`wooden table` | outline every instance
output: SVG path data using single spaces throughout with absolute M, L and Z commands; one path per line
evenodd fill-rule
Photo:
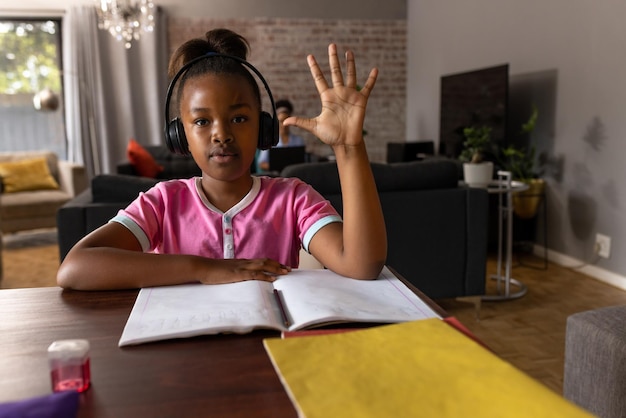
M 280 336 L 277 332 L 256 331 L 245 335 L 215 335 L 182 340 L 164 341 L 120 349 L 117 344 L 138 291 L 90 292 L 63 291 L 59 288 L 0 290 L 0 402 L 14 401 L 52 393 L 47 361 L 47 348 L 53 340 L 80 338 L 88 339 L 91 344 L 92 387 L 82 394 L 78 417 L 296 417 L 296 412 L 282 386 L 262 345 L 262 338 Z
M 0 291 L 0 402 L 14 401 L 51 393 L 47 359 L 47 348 L 54 340 L 84 338 L 91 342 L 91 361 L 92 387 L 82 394 L 78 417 L 293 417 L 297 415 L 262 345 L 262 339 L 269 337 L 279 337 L 279 332 L 258 330 L 244 335 L 231 334 L 206 336 L 157 342 L 123 348 L 118 348 L 117 344 L 138 292 L 134 291 L 82 292 L 68 291 L 52 288 L 10 289 Z M 442 310 L 415 288 L 409 286 L 442 315 Z

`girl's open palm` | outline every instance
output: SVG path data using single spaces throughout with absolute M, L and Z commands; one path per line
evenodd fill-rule
M 367 80 L 361 89 L 357 90 L 356 70 L 354 55 L 350 50 L 346 54 L 347 72 L 345 82 L 337 53 L 337 48 L 335 44 L 330 44 L 328 48 L 329 61 L 332 83 L 332 88 L 328 83 L 315 59 L 311 54 L 307 58 L 308 64 L 322 102 L 322 111 L 317 117 L 310 119 L 298 117 L 290 117 L 283 122 L 287 125 L 292 125 L 309 131 L 325 143 L 331 146 L 340 145 L 356 145 L 362 142 L 363 125 L 368 97 L 375 84 L 378 73 L 376 68 L 371 70 Z

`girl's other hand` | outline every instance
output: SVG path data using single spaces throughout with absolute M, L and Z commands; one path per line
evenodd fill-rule
M 271 282 L 275 281 L 278 276 L 287 274 L 291 271 L 291 267 L 281 264 L 276 261 L 265 258 L 257 259 L 231 259 L 223 260 L 205 259 L 210 265 L 207 271 L 207 275 L 199 281 L 205 284 L 221 284 L 252 280 L 257 280 Z

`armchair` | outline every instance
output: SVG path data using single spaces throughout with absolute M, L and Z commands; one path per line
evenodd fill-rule
M 27 190 L 0 194 L 0 230 L 4 233 L 8 233 L 43 228 L 51 228 L 56 226 L 56 213 L 59 208 L 85 189 L 88 183 L 86 172 L 84 167 L 78 164 L 58 159 L 55 153 L 47 151 L 25 151 L 21 152 L 0 152 L 0 162 L 13 162 L 45 157 L 47 162 L 49 172 L 59 185 L 58 189 Z

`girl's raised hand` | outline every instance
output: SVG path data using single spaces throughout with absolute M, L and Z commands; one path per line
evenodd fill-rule
M 307 61 L 322 103 L 322 112 L 316 117 L 311 119 L 298 117 L 290 117 L 283 122 L 287 125 L 292 125 L 309 131 L 325 143 L 331 146 L 344 145 L 357 145 L 363 142 L 363 125 L 368 98 L 375 84 L 378 73 L 376 68 L 372 69 L 363 87 L 357 91 L 356 69 L 354 56 L 351 51 L 346 52 L 346 60 L 347 72 L 345 82 L 337 52 L 336 44 L 330 44 L 328 48 L 329 61 L 332 83 L 332 87 L 330 87 L 313 55 L 307 56 Z

